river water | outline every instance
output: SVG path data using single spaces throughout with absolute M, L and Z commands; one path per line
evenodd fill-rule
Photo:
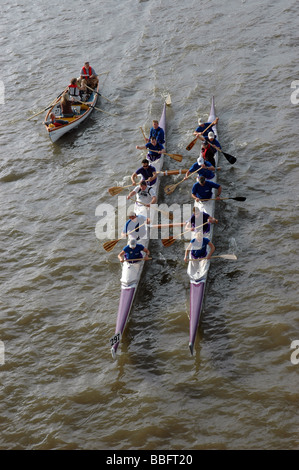
M 151 449 L 298 449 L 298 359 L 295 347 L 299 338 L 298 305 L 298 197 L 296 187 L 299 174 L 297 161 L 298 105 L 298 6 L 296 1 L 207 1 L 131 0 L 53 2 L 3 2 L 0 21 L 2 54 L 0 119 L 1 159 L 1 282 L 0 449 Z M 222 201 L 217 208 L 219 223 L 213 234 L 217 253 L 236 253 L 237 262 L 215 260 L 211 266 L 206 300 L 193 358 L 188 351 L 189 284 L 183 259 L 183 241 L 165 249 L 158 239 L 151 243 L 152 260 L 146 266 L 116 362 L 111 359 L 109 340 L 114 332 L 120 287 L 120 267 L 117 261 L 118 248 L 107 254 L 95 234 L 97 206 L 104 204 L 117 205 L 107 191 L 110 186 L 130 183 L 129 176 L 139 165 L 143 153 L 134 147 L 143 143 L 140 125 L 148 132 L 153 119 L 160 117 L 164 99 L 169 92 L 173 103 L 167 111 L 167 152 L 184 154 L 181 164 L 165 156 L 164 168 L 189 168 L 197 156 L 199 147 L 186 152 L 199 116 L 207 119 L 213 95 L 219 120 L 218 133 L 223 150 L 237 157 L 237 163 L 231 166 L 221 154 L 219 178 L 223 196 L 246 195 L 246 202 Z M 118 117 L 96 110 L 81 128 L 52 145 L 42 125 L 45 112 L 28 122 L 29 117 L 46 107 L 78 73 L 87 59 L 100 75 L 101 93 L 113 102 L 101 98 L 96 106 Z M 184 182 L 167 200 L 162 190 L 160 202 L 190 204 L 190 184 Z M 178 177 L 164 177 L 161 185 L 180 181 Z

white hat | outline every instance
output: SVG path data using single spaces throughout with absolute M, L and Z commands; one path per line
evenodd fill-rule
M 213 139 L 215 136 L 213 132 L 209 132 L 208 134 L 208 138 L 211 139 Z
M 136 215 L 134 211 L 130 211 L 128 215 L 128 217 L 132 217 L 136 216 Z
M 199 125 L 203 124 L 203 122 L 201 118 L 198 119 L 198 123 Z
M 136 239 L 131 238 L 131 240 L 130 238 L 128 244 L 130 248 L 135 248 L 137 244 Z
M 200 155 L 197 159 L 197 163 L 200 165 L 204 164 L 205 162 L 203 157 L 201 156 Z

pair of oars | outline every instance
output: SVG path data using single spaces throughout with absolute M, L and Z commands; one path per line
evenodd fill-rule
M 122 186 L 115 186 L 108 189 L 109 194 L 112 196 L 114 196 L 118 194 L 124 190 L 125 189 L 135 186 L 136 185 L 131 184 L 130 185 Z M 188 169 L 184 169 L 180 170 L 170 170 L 160 171 L 156 172 L 156 174 L 160 174 L 166 176 L 182 174 L 187 173 Z M 138 185 L 138 184 L 139 183 L 135 184 Z
M 181 154 L 172 154 L 164 152 L 162 153 L 177 161 L 181 162 L 183 157 Z M 140 128 L 142 132 L 145 142 L 147 143 L 148 140 L 145 135 L 142 127 L 140 125 Z M 160 152 L 156 150 L 148 149 L 148 150 L 152 152 L 158 153 Z
M 37 113 L 29 117 L 27 120 L 28 121 L 37 116 L 41 114 L 49 109 L 54 106 L 54 105 L 57 101 L 67 89 L 69 87 L 66 87 L 49 105 L 45 108 Z

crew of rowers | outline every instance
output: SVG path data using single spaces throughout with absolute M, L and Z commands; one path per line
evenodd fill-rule
M 214 155 L 221 146 L 213 131 L 207 129 L 218 123 L 218 117 L 212 122 L 203 122 L 199 118 L 198 125 L 193 134 L 202 141 L 201 154 L 195 162 L 186 173 L 184 179 L 188 179 L 193 173 L 197 173 L 197 181 L 192 185 L 191 196 L 196 202 L 211 199 L 213 195 L 213 189 L 217 190 L 216 199 L 220 197 L 222 188 L 219 184 L 211 181 L 215 176 L 216 166 Z M 158 121 L 154 120 L 147 142 L 144 146 L 136 146 L 137 149 L 148 149 L 147 158 L 142 160 L 142 166 L 131 175 L 132 186 L 137 186 L 128 194 L 127 199 L 136 198 L 136 205 L 149 208 L 151 204 L 155 204 L 157 200 L 154 187 L 157 180 L 157 173 L 153 163 L 158 160 L 165 151 L 164 146 L 165 141 L 163 129 L 159 127 Z M 186 223 L 186 230 L 194 231 L 195 235 L 186 249 L 184 259 L 186 263 L 191 259 L 210 259 L 216 248 L 206 235 L 210 232 L 210 224 L 219 221 L 194 205 L 192 217 Z M 130 212 L 128 220 L 122 232 L 122 237 L 128 236 L 128 243 L 118 255 L 120 262 L 126 261 L 134 263 L 141 259 L 148 259 L 150 251 L 137 241 L 146 237 L 146 225 L 151 221 L 145 216 Z M 138 186 L 135 179 L 139 176 L 143 177 Z
M 62 94 L 60 101 L 61 117 L 66 118 L 72 117 L 81 112 L 81 106 L 76 106 L 76 113 L 74 110 L 73 105 L 83 104 L 88 101 L 93 91 L 97 86 L 99 81 L 95 70 L 90 66 L 89 62 L 85 62 L 84 66 L 81 69 L 79 78 L 72 78 L 69 85 Z M 47 125 L 51 124 L 56 127 L 63 125 L 68 124 L 67 120 L 56 118 L 55 113 L 50 113 L 50 120 L 43 123 Z

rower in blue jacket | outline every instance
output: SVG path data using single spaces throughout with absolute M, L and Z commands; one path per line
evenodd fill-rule
M 159 128 L 159 123 L 157 120 L 153 120 L 153 125 L 151 129 L 150 130 L 149 139 L 148 137 L 148 142 L 150 142 L 153 137 L 156 139 L 157 143 L 162 144 L 166 143 L 165 142 L 165 138 L 164 131 L 160 126 Z
M 215 176 L 215 168 L 209 161 L 205 161 L 203 157 L 201 155 L 197 160 L 190 168 L 185 175 L 184 179 L 188 179 L 189 175 L 197 171 L 197 176 L 203 176 L 207 179 L 210 180 L 214 178 Z
M 149 142 L 143 146 L 136 146 L 137 149 L 147 149 L 148 151 L 147 157 L 152 163 L 160 158 L 161 158 L 161 154 L 166 152 L 165 151 L 164 147 L 162 144 L 158 143 L 155 137 L 152 137 L 150 142 Z
M 217 198 L 219 198 L 222 190 L 222 188 L 220 184 L 211 181 L 207 181 L 204 176 L 201 176 L 197 178 L 197 182 L 193 185 L 191 194 L 192 198 L 193 198 L 198 202 L 202 199 L 211 199 L 212 197 L 212 191 L 214 188 L 219 190 L 218 191 L 216 197 Z
M 212 255 L 215 250 L 215 246 L 213 244 L 208 238 L 204 237 L 203 238 L 203 233 L 199 231 L 199 232 L 196 233 L 195 238 L 192 239 L 189 244 L 185 252 L 184 262 L 185 261 L 186 262 L 190 261 L 188 254 L 191 250 L 191 259 L 201 259 L 203 258 L 210 259 Z M 210 248 L 209 252 L 209 254 L 207 248 L 209 247 Z
M 144 245 L 137 243 L 135 239 L 131 238 L 128 243 L 118 255 L 118 259 L 122 262 L 127 261 L 130 263 L 134 263 L 139 262 L 139 258 L 141 261 L 141 259 L 148 260 L 149 255 L 150 253 L 148 249 L 144 247 Z M 142 253 L 142 251 L 143 253 L 144 251 L 145 255 L 144 258 Z
M 218 117 L 212 122 L 203 122 L 200 117 L 198 120 L 198 126 L 194 132 L 192 133 L 195 135 L 202 135 L 203 137 L 207 137 L 209 129 L 212 127 L 211 124 L 215 126 L 218 122 L 219 118 Z M 208 128 L 209 128 L 207 131 L 205 130 Z

